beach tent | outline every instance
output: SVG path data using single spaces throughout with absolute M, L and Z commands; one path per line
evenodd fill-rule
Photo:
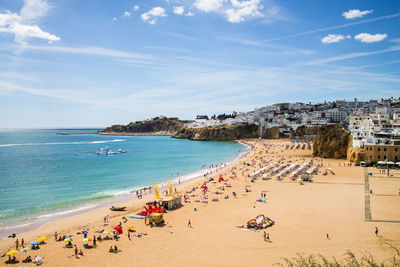
M 123 232 L 121 228 L 122 227 L 116 226 L 115 225 L 114 230 L 115 230 L 120 234 L 124 233 Z
M 387 163 L 384 161 L 379 161 L 378 160 L 377 164 L 383 165 Z

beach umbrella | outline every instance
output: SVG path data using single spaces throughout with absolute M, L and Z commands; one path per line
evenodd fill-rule
M 45 241 L 46 240 L 48 239 L 45 237 L 40 237 L 37 241 L 41 243 Z
M 135 227 L 133 226 L 129 226 L 131 227 L 127 227 L 127 230 L 134 231 L 135 229 Z
M 103 232 L 106 234 L 110 234 L 110 232 L 108 231 Z
M 33 241 L 28 244 L 33 245 L 38 245 L 41 243 L 37 241 Z
M 386 164 L 386 162 L 384 161 L 379 161 L 376 163 L 381 164 Z
M 18 253 L 18 251 L 16 250 L 12 250 L 6 253 L 8 254 L 5 255 L 13 255 Z
M 84 242 L 88 242 L 89 241 L 88 238 L 84 238 L 83 241 Z
M 71 238 L 68 238 L 64 239 L 64 241 L 71 242 L 73 240 Z
M 122 234 L 123 232 L 121 227 L 117 226 L 115 226 L 114 229 L 115 230 L 119 233 L 117 234 Z
M 391 161 L 387 162 L 388 165 L 394 165 L 395 163 Z

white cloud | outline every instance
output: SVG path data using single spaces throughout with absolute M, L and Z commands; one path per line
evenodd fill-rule
M 185 10 L 183 6 L 174 6 L 173 9 L 173 13 L 179 15 L 183 15 Z
M 116 21 L 118 19 L 115 17 L 113 17 L 113 21 Z
M 141 16 L 142 20 L 151 24 L 155 24 L 157 21 L 157 17 L 162 17 L 167 16 L 164 9 L 160 7 L 155 7 L 148 12 L 142 14 Z
M 130 17 L 131 16 L 131 12 L 125 11 L 123 15 L 123 17 Z
M 358 9 L 353 9 L 355 10 L 350 10 L 342 13 L 343 16 L 347 19 L 352 19 L 361 17 L 365 15 L 373 12 L 373 10 L 369 10 L 361 11 Z
M 389 35 L 385 34 L 377 34 L 373 35 L 366 33 L 360 33 L 354 37 L 355 39 L 364 43 L 369 43 L 378 42 L 383 40 Z
M 19 14 L 7 11 L 4 13 L 0 13 L 0 32 L 4 32 L 14 34 L 15 40 L 18 43 L 22 44 L 26 44 L 26 39 L 33 38 L 38 38 L 47 40 L 49 43 L 60 40 L 60 37 L 57 36 L 44 31 L 35 23 L 46 15 L 50 8 L 45 0 L 25 0 L 24 5 L 21 10 Z
M 186 13 L 185 16 L 194 16 L 194 13 L 190 11 Z
M 139 5 L 135 5 L 133 8 L 133 10 L 137 11 L 138 9 L 139 11 L 140 6 Z
M 261 0 L 253 0 L 243 1 L 235 0 L 231 0 L 232 8 L 227 9 L 226 12 L 227 17 L 229 22 L 235 23 L 242 22 L 249 18 L 254 17 L 263 17 L 263 14 L 259 11 L 265 8 L 262 4 L 261 6 Z
M 198 9 L 205 12 L 215 11 L 221 8 L 223 4 L 224 0 L 195 0 L 194 4 L 193 5 Z
M 321 42 L 325 44 L 336 43 L 341 41 L 345 39 L 351 38 L 352 37 L 348 35 L 346 36 L 339 34 L 330 34 L 321 39 Z

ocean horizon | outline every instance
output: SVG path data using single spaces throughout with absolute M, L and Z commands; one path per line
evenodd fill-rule
M 0 179 L 2 186 L 0 190 L 0 200 L 3 204 L 0 208 L 0 231 L 33 224 L 39 219 L 47 218 L 95 208 L 99 203 L 119 198 L 133 196 L 135 191 L 150 185 L 176 179 L 188 180 L 200 175 L 208 170 L 212 166 L 218 165 L 232 161 L 247 150 L 246 146 L 236 142 L 206 141 L 192 141 L 161 136 L 106 136 L 94 134 L 76 135 L 55 135 L 60 129 L 26 129 L 20 130 L 0 131 Z M 113 151 L 120 149 L 126 150 L 126 153 L 109 155 L 97 155 L 96 151 L 107 146 Z M 77 132 L 89 129 L 62 129 L 68 132 Z

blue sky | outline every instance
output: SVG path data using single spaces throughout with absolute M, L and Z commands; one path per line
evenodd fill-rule
M 400 95 L 400 0 L 375 1 L 267 0 L 161 0 L 157 1 L 73 0 L 66 1 L 48 0 L 1 0 L 0 8 L 0 128 L 39 127 L 98 127 L 144 119 L 160 115 L 175 116 L 184 119 L 193 119 L 196 114 L 210 114 L 237 111 L 246 111 L 277 102 L 319 102 L 340 99 L 352 99 L 367 100 Z

